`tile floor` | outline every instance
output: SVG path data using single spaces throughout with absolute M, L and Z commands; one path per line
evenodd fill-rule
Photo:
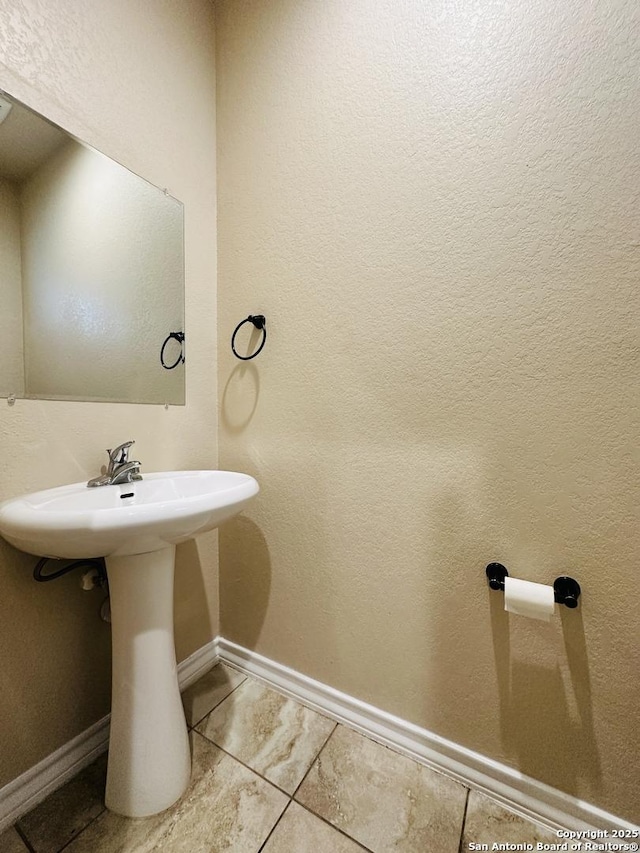
M 313 711 L 223 664 L 218 664 L 182 695 L 191 734 L 193 769 L 191 784 L 181 801 L 160 815 L 145 819 L 129 820 L 106 811 L 103 804 L 106 757 L 101 757 L 0 836 L 0 853 L 137 853 L 360 853 L 459 853 L 475 843 L 557 842 L 555 834 L 506 810 L 483 795 L 421 765 Z

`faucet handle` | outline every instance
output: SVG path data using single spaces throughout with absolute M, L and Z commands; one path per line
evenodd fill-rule
M 132 440 L 120 445 L 113 449 L 107 449 L 107 453 L 109 454 L 110 466 L 125 464 L 128 462 L 129 450 L 136 441 Z

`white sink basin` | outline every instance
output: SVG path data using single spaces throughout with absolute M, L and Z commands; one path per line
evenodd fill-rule
M 247 474 L 223 471 L 179 471 L 145 474 L 142 480 L 120 485 L 88 488 L 84 482 L 37 492 L 0 504 L 0 534 L 16 548 L 36 555 L 63 558 L 82 558 L 132 555 L 156 551 L 187 540 L 218 525 L 239 512 L 259 491 L 258 482 Z
M 169 808 L 185 791 L 189 782 L 191 766 L 188 735 L 178 684 L 173 627 L 173 586 L 175 562 L 175 545 L 213 528 L 241 511 L 260 490 L 257 481 L 247 474 L 223 471 L 183 471 L 146 474 L 140 482 L 87 488 L 85 482 L 38 492 L 0 504 L 0 534 L 17 548 L 36 555 L 63 558 L 105 557 L 111 604 L 112 630 L 112 698 L 106 806 L 116 813 L 132 817 L 145 817 Z

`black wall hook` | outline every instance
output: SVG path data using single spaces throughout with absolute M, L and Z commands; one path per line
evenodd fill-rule
M 579 598 L 581 594 L 581 588 L 579 584 L 575 579 L 565 576 L 561 576 L 556 579 L 553 584 L 554 592 L 554 599 L 556 603 L 562 604 L 569 608 L 573 609 L 577 607 Z M 505 587 L 505 578 L 510 575 L 504 565 L 496 562 L 487 564 L 485 572 L 491 589 L 498 591 L 504 591 Z
M 265 344 L 267 335 L 266 326 L 266 317 L 263 315 L 249 315 L 246 319 L 242 320 L 236 327 L 232 335 L 231 342 L 232 353 L 240 360 L 250 360 L 256 357 L 261 351 Z M 257 350 L 252 354 L 248 356 L 242 356 L 236 351 L 235 344 L 235 339 L 238 332 L 243 325 L 248 322 L 252 323 L 255 328 L 263 332 L 262 340 Z

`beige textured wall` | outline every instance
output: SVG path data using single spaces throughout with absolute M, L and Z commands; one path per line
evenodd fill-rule
M 2 384 L 11 394 L 24 394 L 23 343 L 23 319 L 21 275 L 20 234 L 20 209 L 18 189 L 14 182 L 0 176 L 0 285 L 2 296 L 2 310 L 0 314 L 0 363 L 2 367 Z
M 215 132 L 213 11 L 208 0 L 162 0 L 152 3 L 92 0 L 0 0 L 0 87 L 181 200 L 185 206 L 186 246 L 186 325 L 189 335 L 186 406 L 165 411 L 163 406 L 21 401 L 11 408 L 0 400 L 0 500 L 32 490 L 85 479 L 99 472 L 106 448 L 121 440 L 137 439 L 136 454 L 147 471 L 216 466 L 216 343 Z M 109 628 L 97 618 L 101 594 L 81 592 L 77 573 L 43 586 L 31 581 L 34 559 L 0 541 L 0 784 L 7 782 L 101 717 L 109 709 Z M 179 548 L 176 589 L 177 657 L 183 658 L 218 633 L 216 536 L 210 534 Z
M 217 7 L 221 467 L 248 469 L 263 488 L 254 506 L 221 533 L 221 628 L 224 636 L 621 816 L 639 820 L 640 631 L 638 625 L 639 353 L 640 7 L 635 1 L 468 0 L 377 2 L 370 0 L 219 0 Z M 547 584 L 563 572 L 576 576 L 585 590 L 580 611 L 564 611 L 551 625 L 504 615 L 501 596 L 487 590 L 483 567 L 497 558 L 516 576 Z M 270 337 L 263 353 L 247 366 L 234 360 L 226 342 L 236 322 L 256 311 L 266 313 Z

